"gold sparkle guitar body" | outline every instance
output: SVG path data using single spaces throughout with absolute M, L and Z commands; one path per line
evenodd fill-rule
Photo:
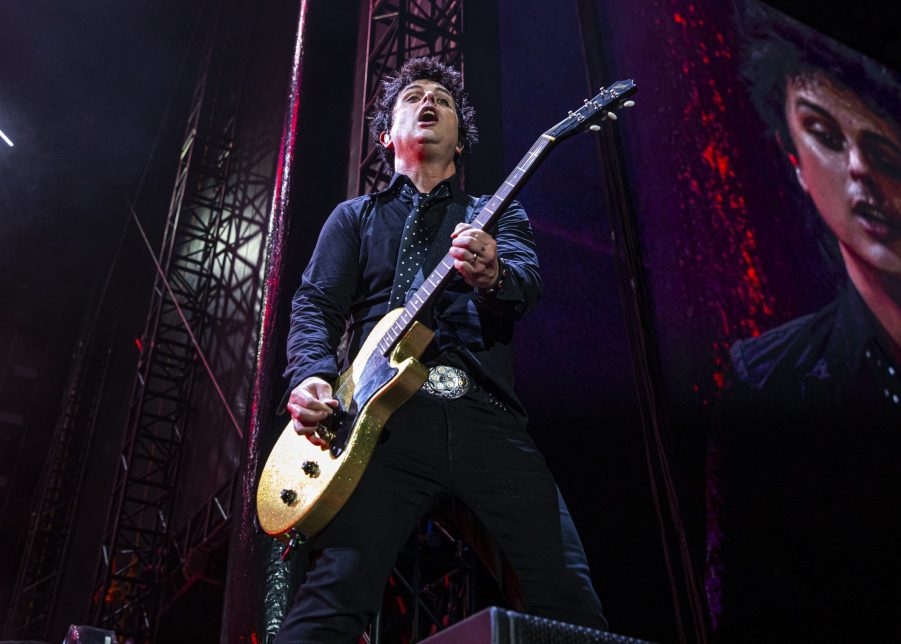
M 266 533 L 286 542 L 296 536 L 303 538 L 317 534 L 331 521 L 353 492 L 370 460 L 383 428 L 390 416 L 420 388 L 427 378 L 428 370 L 418 360 L 435 333 L 416 321 L 408 332 L 399 339 L 387 357 L 379 352 L 378 343 L 397 320 L 404 309 L 395 309 L 382 318 L 372 331 L 350 367 L 340 376 L 334 388 L 334 396 L 339 402 L 339 419 L 330 429 L 336 434 L 329 449 L 315 446 L 307 438 L 296 433 L 290 421 L 283 430 L 264 467 L 257 491 L 257 512 L 260 525 Z

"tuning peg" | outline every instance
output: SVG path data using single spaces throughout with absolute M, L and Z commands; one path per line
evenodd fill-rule
M 616 121 L 618 119 L 617 115 L 613 112 L 609 112 L 605 115 L 610 118 L 610 120 Z
M 600 132 L 602 128 L 601 127 L 600 125 L 596 124 L 591 124 L 588 129 L 592 132 Z
M 633 107 L 635 105 L 635 101 L 631 100 L 626 100 L 622 105 L 622 107 L 627 108 Z

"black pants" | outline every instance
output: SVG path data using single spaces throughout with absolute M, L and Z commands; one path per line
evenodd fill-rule
M 322 552 L 310 571 L 286 617 L 276 640 L 278 644 L 339 644 L 355 642 L 378 611 L 385 583 L 399 551 L 422 515 L 438 495 L 449 492 L 467 504 L 492 535 L 517 574 L 529 613 L 601 629 L 607 628 L 598 597 L 592 588 L 583 548 L 551 474 L 525 428 L 512 414 L 488 402 L 483 392 L 478 391 L 459 399 L 443 401 L 419 392 L 394 414 L 386 427 L 387 440 L 379 444 L 358 487 L 334 521 L 316 539 L 313 548 Z

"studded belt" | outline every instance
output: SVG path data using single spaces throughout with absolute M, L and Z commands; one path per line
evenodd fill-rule
M 445 365 L 430 366 L 428 377 L 421 389 L 428 394 L 445 399 L 456 399 L 465 395 L 469 390 L 472 384 L 469 375 L 461 369 Z

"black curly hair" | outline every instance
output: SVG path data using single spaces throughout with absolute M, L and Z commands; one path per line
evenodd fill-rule
M 787 154 L 796 155 L 797 151 L 788 129 L 785 101 L 790 82 L 805 82 L 822 75 L 857 95 L 870 110 L 897 128 L 901 114 L 901 83 L 896 75 L 886 67 L 822 35 L 776 10 L 764 5 L 757 0 L 744 0 L 737 3 L 735 16 L 743 59 L 741 72 L 747 84 L 751 101 L 766 127 L 765 137 L 777 135 L 779 144 Z M 812 215 L 803 220 L 815 238 L 834 282 L 839 283 L 844 275 L 844 263 L 837 241 L 807 195 L 791 192 L 798 208 Z
M 380 133 L 390 130 L 392 124 L 393 110 L 399 93 L 411 83 L 417 80 L 428 80 L 439 84 L 448 90 L 453 97 L 458 119 L 458 139 L 463 151 L 454 158 L 458 167 L 464 158 L 478 142 L 478 133 L 475 123 L 475 111 L 464 92 L 461 73 L 434 57 L 421 57 L 408 60 L 395 75 L 383 81 L 369 126 L 369 134 L 377 144 L 382 161 L 393 167 L 394 153 L 379 142 Z
M 743 51 L 742 73 L 748 83 L 752 103 L 770 131 L 778 134 L 781 144 L 790 152 L 795 153 L 785 117 L 785 99 L 789 81 L 805 81 L 822 74 L 858 95 L 868 108 L 897 127 L 901 111 L 901 85 L 897 76 L 889 69 L 828 38 L 816 35 L 814 31 L 778 11 L 752 0 L 746 0 L 738 5 L 736 18 Z

